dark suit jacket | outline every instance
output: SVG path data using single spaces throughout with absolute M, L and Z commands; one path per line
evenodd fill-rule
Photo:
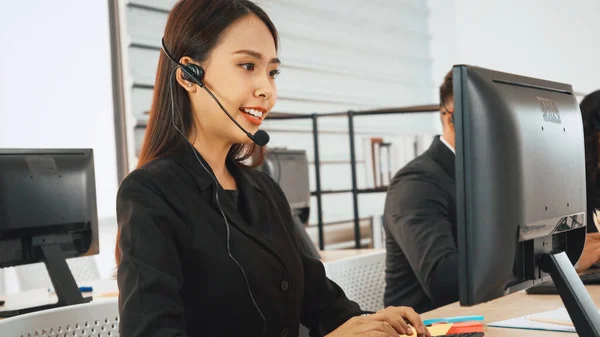
M 216 183 L 201 166 L 192 151 L 188 151 L 155 160 L 132 172 L 121 184 L 117 199 L 117 215 L 121 233 L 118 244 L 122 251 L 121 262 L 118 268 L 120 331 L 121 337 L 218 336 L 263 336 L 263 320 L 250 295 L 249 288 L 266 322 L 266 336 L 297 336 L 300 322 L 315 332 L 329 333 L 350 318 L 362 313 L 357 304 L 347 299 L 341 289 L 326 277 L 322 263 L 302 253 L 286 197 L 276 183 L 266 174 L 239 165 L 228 159 L 227 166 L 236 180 L 239 192 L 239 211 L 222 188 L 218 188 L 219 201 L 229 221 L 229 243 L 226 234 L 227 228 L 215 197 Z M 229 254 L 239 262 L 241 270 Z M 248 277 L 247 285 L 243 273 Z
M 458 272 L 456 230 L 455 156 L 449 148 L 441 142 L 438 135 L 433 141 L 429 149 L 409 163 L 396 174 L 390 184 L 387 194 L 384 213 L 384 226 L 386 233 L 386 245 L 387 251 L 385 305 L 410 306 L 421 313 L 458 300 Z

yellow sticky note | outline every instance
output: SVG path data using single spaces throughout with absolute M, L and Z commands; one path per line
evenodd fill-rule
M 447 332 L 451 329 L 452 325 L 453 324 L 436 324 L 427 328 L 432 336 L 438 336 L 447 334 Z M 414 331 L 412 336 L 406 335 L 401 335 L 401 337 L 415 337 L 417 336 L 416 331 L 413 327 L 410 328 Z

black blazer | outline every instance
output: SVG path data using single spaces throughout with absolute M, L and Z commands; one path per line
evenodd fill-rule
M 288 203 L 279 186 L 266 174 L 239 165 L 228 159 L 227 166 L 235 179 L 239 190 L 239 209 L 200 165 L 190 148 L 189 151 L 157 159 L 130 173 L 120 185 L 117 200 L 117 217 L 121 232 L 118 244 L 122 253 L 118 270 L 120 333 L 121 337 L 218 336 L 263 336 L 263 321 L 250 296 L 248 287 L 266 320 L 266 336 L 297 336 L 300 323 L 312 330 L 310 335 L 327 334 L 352 317 L 363 313 L 357 304 L 347 299 L 341 289 L 326 277 L 322 263 L 302 253 Z M 230 225 L 229 252 L 227 248 L 226 225 L 217 205 L 215 190 L 218 186 L 218 199 Z M 237 260 L 249 280 L 247 285 L 242 271 L 230 257 L 229 253 Z
M 456 233 L 457 229 L 456 216 L 455 155 L 437 136 L 433 141 L 429 149 L 402 168 L 393 178 L 388 189 L 384 212 L 384 226 L 386 233 L 386 245 L 387 251 L 385 305 L 410 306 L 421 313 L 458 300 L 458 271 Z

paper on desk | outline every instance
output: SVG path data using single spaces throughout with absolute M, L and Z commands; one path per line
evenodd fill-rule
M 576 331 L 569 316 L 567 311 L 563 306 L 557 309 L 530 315 L 515 318 L 507 320 L 489 323 L 488 326 L 493 327 L 516 328 L 522 329 L 555 331 L 566 332 L 571 332 L 575 333 Z
M 537 322 L 554 324 L 570 326 L 573 327 L 573 324 L 571 319 L 566 308 L 562 307 L 555 310 L 540 313 L 527 316 L 528 319 L 532 321 L 537 321 Z

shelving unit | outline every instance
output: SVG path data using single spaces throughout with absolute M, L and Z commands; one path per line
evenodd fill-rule
M 360 111 L 353 111 L 330 113 L 295 114 L 291 113 L 270 113 L 266 119 L 273 120 L 312 119 L 312 127 L 314 151 L 315 180 L 316 190 L 310 193 L 317 198 L 318 237 L 319 241 L 319 249 L 324 250 L 323 224 L 322 203 L 322 195 L 326 194 L 343 193 L 352 193 L 353 203 L 353 216 L 354 230 L 355 248 L 361 249 L 361 238 L 359 218 L 358 199 L 358 194 L 386 192 L 387 187 L 366 188 L 362 189 L 357 188 L 356 155 L 355 149 L 354 118 L 363 116 L 400 114 L 429 113 L 439 111 L 439 105 L 424 105 L 417 106 Z M 320 158 L 319 153 L 318 120 L 321 117 L 346 117 L 348 121 L 348 131 L 350 146 L 351 184 L 351 189 L 327 190 L 321 190 Z

